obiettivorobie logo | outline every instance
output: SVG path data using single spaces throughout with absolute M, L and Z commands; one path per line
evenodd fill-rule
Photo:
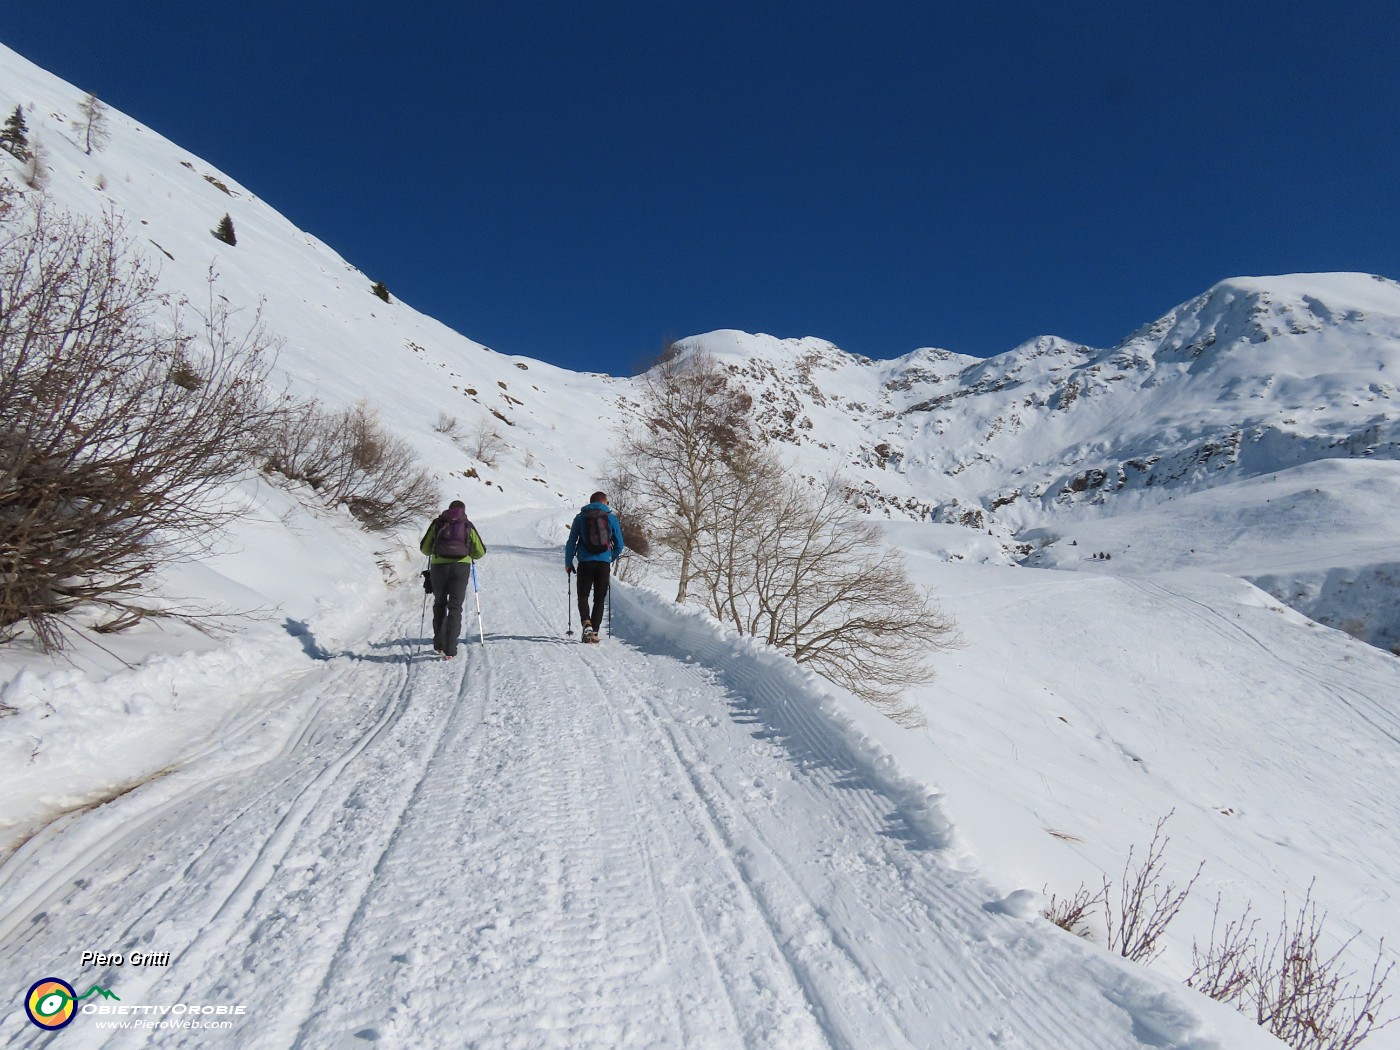
M 93 985 L 81 996 L 77 995 L 72 985 L 60 978 L 46 977 L 34 983 L 25 997 L 25 1010 L 30 1021 L 41 1029 L 53 1031 L 62 1028 L 71 1022 L 76 1014 L 76 1003 L 96 994 L 105 999 L 121 1000 L 113 991 Z

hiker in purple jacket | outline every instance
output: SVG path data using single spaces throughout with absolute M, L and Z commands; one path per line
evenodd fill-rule
M 485 546 L 474 526 L 467 517 L 464 502 L 454 499 L 447 509 L 430 524 L 420 544 L 420 551 L 429 557 L 429 574 L 434 598 L 433 621 L 434 650 L 448 659 L 455 657 L 461 628 L 462 611 L 466 590 L 471 578 L 473 561 L 484 556 Z

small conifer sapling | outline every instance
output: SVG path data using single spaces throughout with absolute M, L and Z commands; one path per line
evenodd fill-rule
M 0 146 L 21 161 L 28 160 L 30 156 L 27 125 L 20 105 L 16 105 L 13 112 L 0 130 Z
M 218 239 L 233 247 L 237 242 L 233 223 L 231 217 L 226 213 L 215 228 L 210 232 Z

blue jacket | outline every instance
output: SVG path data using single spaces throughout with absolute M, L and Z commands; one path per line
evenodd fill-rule
M 566 566 L 572 567 L 576 553 L 580 562 L 612 562 L 622 555 L 624 548 L 622 532 L 616 515 L 607 504 L 594 502 L 586 505 L 574 519 L 566 546 L 565 557 Z M 587 550 L 582 543 L 582 536 L 584 525 L 584 512 L 600 508 L 608 513 L 608 521 L 612 544 L 611 550 L 600 553 L 593 553 Z

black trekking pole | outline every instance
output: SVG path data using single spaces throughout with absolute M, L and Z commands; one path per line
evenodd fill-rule
M 421 651 L 422 641 L 425 629 L 426 619 L 426 612 L 428 596 L 431 592 L 431 575 L 429 570 L 424 570 L 421 575 L 423 580 L 424 588 L 424 594 L 422 610 L 420 617 L 420 629 L 418 637 L 417 650 L 416 655 L 421 655 Z
M 566 575 L 566 606 L 568 610 L 568 629 L 565 636 L 572 637 L 574 633 L 572 626 L 572 607 L 571 592 L 572 572 Z

